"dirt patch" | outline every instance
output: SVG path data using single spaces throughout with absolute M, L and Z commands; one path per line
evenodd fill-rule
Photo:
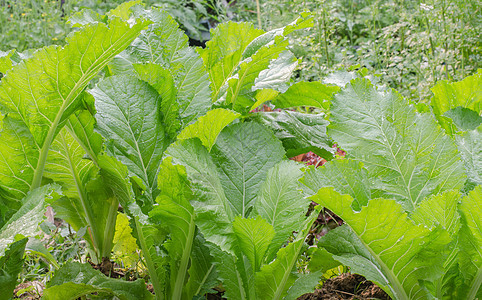
M 31 282 L 27 282 L 19 284 L 15 289 L 13 295 L 14 293 L 14 299 L 18 299 L 33 300 L 40 299 L 42 294 L 45 287 L 43 283 L 39 281 L 29 281 Z
M 366 280 L 363 276 L 357 274 L 345 273 L 335 278 L 329 279 L 323 284 L 322 288 L 317 290 L 313 293 L 305 294 L 296 300 L 364 300 L 373 299 L 388 300 L 392 299 L 380 288 L 371 282 Z

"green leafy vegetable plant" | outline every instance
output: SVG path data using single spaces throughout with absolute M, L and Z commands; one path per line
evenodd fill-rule
M 411 104 L 394 91 L 377 89 L 367 79 L 354 79 L 336 95 L 331 103 L 328 135 L 348 153 L 345 160 L 334 160 L 317 169 L 310 169 L 302 180 L 305 192 L 316 202 L 328 208 L 343 219 L 346 224 L 331 231 L 319 241 L 316 261 L 325 257 L 325 250 L 332 254 L 332 258 L 351 268 L 352 272 L 358 273 L 375 282 L 394 299 L 477 299 L 481 296 L 482 268 L 480 254 L 482 235 L 480 224 L 482 213 L 479 208 L 482 194 L 479 178 L 481 141 L 480 136 L 480 73 L 456 83 L 441 82 L 435 87 L 432 102 L 433 114 L 430 107 L 419 105 L 420 112 Z
M 86 236 L 92 261 L 97 264 L 110 257 L 118 208 L 120 204 L 128 217 L 157 299 L 189 299 L 207 292 L 222 280 L 229 298 L 255 299 L 268 292 L 272 299 L 289 299 L 316 285 L 316 275 L 297 274 L 296 265 L 314 216 L 303 217 L 308 204 L 296 187 L 302 174 L 299 166 L 284 161 L 286 150 L 297 152 L 310 148 L 330 158 L 330 140 L 316 141 L 308 137 L 310 132 L 326 137 L 326 123 L 318 116 L 283 113 L 273 119 L 265 113 L 250 114 L 251 110 L 289 89 L 291 75 L 298 62 L 288 48 L 287 35 L 312 25 L 307 12 L 289 26 L 268 32 L 256 29 L 249 23 L 228 23 L 217 26 L 205 50 L 188 47 L 188 39 L 169 15 L 157 9 L 145 10 L 136 0 L 121 5 L 104 16 L 86 9 L 72 17 L 70 22 L 76 29 L 63 48 L 54 46 L 41 49 L 18 63 L 6 55 L 2 61 L 2 70 L 7 70 L 0 84 L 0 107 L 3 114 L 1 136 L 6 146 L 2 151 L 0 195 L 2 218 L 9 221 L 21 207 L 25 195 L 53 182 L 62 188 L 62 196 L 49 201 L 59 217 L 69 222 L 74 229 L 87 228 Z M 141 283 L 124 284 L 105 277 L 88 266 L 75 263 L 65 263 L 60 268 L 43 294 L 48 299 L 59 297 L 75 298 L 94 293 L 128 299 L 153 297 L 150 293 L 137 293 Z M 18 255 L 22 244 L 13 244 L 7 255 Z M 281 248 L 294 232 L 294 241 Z M 297 136 L 304 136 L 303 142 L 295 143 Z M 287 193 L 281 195 L 274 185 Z M 327 86 L 326 98 L 332 94 Z M 291 101 L 285 94 L 284 103 Z

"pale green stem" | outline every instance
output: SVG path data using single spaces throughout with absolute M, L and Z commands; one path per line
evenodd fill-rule
M 261 14 L 260 4 L 259 0 L 256 0 L 257 11 L 257 15 L 258 27 L 260 29 L 262 29 Z
M 467 297 L 468 300 L 472 300 L 476 299 L 476 298 L 478 291 L 482 284 L 482 268 L 479 268 L 477 273 L 474 279 Z
M 142 250 L 151 280 L 154 289 L 155 295 L 155 299 L 159 300 L 163 300 L 164 298 L 157 273 L 157 271 L 154 264 L 145 240 L 141 226 L 139 222 L 138 217 L 135 217 L 134 220 L 139 242 Z
M 194 214 L 191 214 L 191 218 L 190 222 L 189 231 L 185 248 L 184 248 L 180 264 L 176 278 L 173 294 L 171 299 L 176 300 L 180 300 L 182 297 L 182 293 L 186 276 L 191 253 L 194 240 L 195 233 L 195 229 Z
M 104 236 L 102 250 L 102 258 L 106 257 L 110 259 L 112 249 L 113 245 L 113 240 L 115 232 L 116 221 L 117 213 L 119 205 L 119 201 L 115 197 L 111 202 L 106 223 L 106 226 L 104 230 Z

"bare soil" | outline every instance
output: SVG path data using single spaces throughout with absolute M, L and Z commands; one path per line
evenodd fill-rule
M 373 283 L 366 280 L 363 276 L 356 274 L 346 273 L 337 277 L 329 279 L 323 284 L 322 288 L 317 290 L 313 293 L 306 294 L 298 298 L 297 300 L 365 300 L 371 299 L 390 300 L 392 299 L 380 288 Z

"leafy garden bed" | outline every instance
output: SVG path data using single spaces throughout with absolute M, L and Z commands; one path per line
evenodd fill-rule
M 75 31 L 68 37 L 66 46 L 47 46 L 26 56 L 12 51 L 0 56 L 0 112 L 0 271 L 0 298 L 11 299 L 25 256 L 41 258 L 46 268 L 42 299 L 112 298 L 127 299 L 198 299 L 221 296 L 227 299 L 322 299 L 330 286 L 347 297 L 390 297 L 394 299 L 475 299 L 481 296 L 482 268 L 481 198 L 482 194 L 481 105 L 482 71 L 455 83 L 442 81 L 434 87 L 431 103 L 416 103 L 385 87 L 365 69 L 331 75 L 323 81 L 295 82 L 291 79 L 299 61 L 289 49 L 288 35 L 314 25 L 308 11 L 285 27 L 265 32 L 248 23 L 225 22 L 211 31 L 212 38 L 204 48 L 192 48 L 174 20 L 162 10 L 144 8 L 139 1 L 126 2 L 103 16 L 87 9 L 70 18 Z M 45 207 L 52 207 L 56 217 L 67 222 L 67 232 L 44 218 Z M 68 256 L 63 259 L 49 241 L 71 240 Z M 339 278 L 325 280 L 321 290 L 310 295 L 323 278 L 350 270 Z M 135 274 L 119 271 L 119 266 L 128 266 Z M 360 277 L 376 283 L 386 294 Z

